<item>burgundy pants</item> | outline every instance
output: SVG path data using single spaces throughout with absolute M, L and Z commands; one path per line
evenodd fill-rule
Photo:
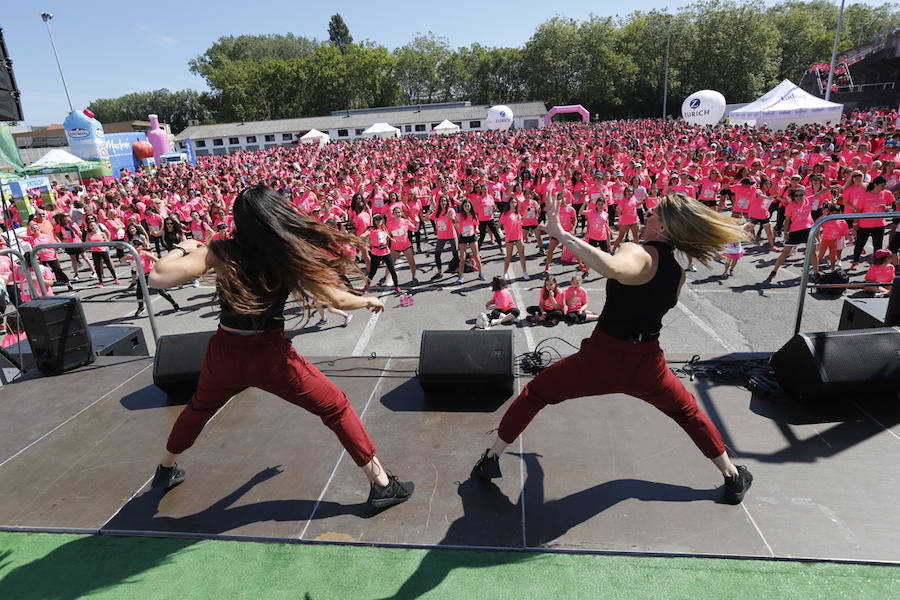
M 542 408 L 549 404 L 557 404 L 570 398 L 617 393 L 623 393 L 637 397 L 651 404 L 674 420 L 682 427 L 705 456 L 712 459 L 726 451 L 721 435 L 698 405 L 696 400 L 668 368 L 658 341 L 646 342 L 635 344 L 610 337 L 597 327 L 591 337 L 582 341 L 580 351 L 550 366 L 529 382 L 507 411 L 501 422 L 498 434 L 505 443 L 512 443 L 521 433 Z
M 295 351 L 280 329 L 249 336 L 241 336 L 220 329 L 211 339 L 205 357 L 197 390 L 174 424 L 167 443 L 167 451 L 178 454 L 189 448 L 194 442 L 209 419 L 234 395 L 246 387 L 255 387 L 276 395 L 320 417 L 323 423 L 333 431 L 356 464 L 362 466 L 370 462 L 375 454 L 375 448 L 359 417 L 346 396 L 323 374 Z

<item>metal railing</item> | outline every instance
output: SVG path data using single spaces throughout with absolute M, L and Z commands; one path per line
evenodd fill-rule
M 154 342 L 158 342 L 159 335 L 156 324 L 154 311 L 152 305 L 146 280 L 141 264 L 140 255 L 132 245 L 123 241 L 110 241 L 106 242 L 86 242 L 42 244 L 36 245 L 31 249 L 35 258 L 39 250 L 47 248 L 58 249 L 85 249 L 93 247 L 120 247 L 128 251 L 133 257 L 138 267 L 136 271 L 138 284 L 143 294 L 143 301 L 146 307 Z M 46 295 L 46 290 L 42 277 L 37 277 L 38 284 L 42 295 Z
M 18 259 L 20 268 L 22 268 L 25 275 L 25 280 L 31 297 L 37 296 L 33 281 L 32 282 L 30 269 L 25 268 L 25 261 L 23 253 L 17 250 L 8 248 L 0 250 L 0 255 L 6 255 L 10 254 L 15 255 Z M 16 285 L 16 281 L 12 281 L 13 285 Z M 14 274 L 14 270 L 10 274 Z
M 798 301 L 797 312 L 795 321 L 794 336 L 800 332 L 805 299 L 805 294 L 808 284 L 809 271 L 811 259 L 815 242 L 815 235 L 824 223 L 837 220 L 855 220 L 873 218 L 896 218 L 900 217 L 900 212 L 886 212 L 882 213 L 866 213 L 836 214 L 823 217 L 816 221 L 810 231 L 808 237 L 803 269 L 801 275 L 801 282 Z

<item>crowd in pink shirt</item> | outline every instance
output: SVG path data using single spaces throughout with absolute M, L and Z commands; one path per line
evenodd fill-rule
M 787 133 L 730 126 L 708 128 L 658 120 L 609 121 L 589 124 L 557 124 L 541 129 L 480 133 L 281 147 L 263 151 L 198 158 L 196 165 L 171 165 L 151 173 L 124 173 L 120 180 L 90 183 L 83 189 L 58 187 L 57 208 L 44 207 L 38 241 L 86 239 L 99 230 L 105 239 L 126 241 L 138 236 L 159 255 L 185 236 L 205 241 L 226 234 L 231 226 L 230 205 L 238 190 L 262 181 L 291 198 L 296 210 L 369 239 L 372 256 L 405 257 L 414 279 L 417 269 L 434 264 L 442 275 L 442 251 L 458 257 L 452 275 L 461 282 L 469 263 L 483 280 L 487 267 L 482 260 L 493 244 L 499 247 L 505 264 L 500 276 L 507 277 L 514 258 L 518 258 L 525 278 L 529 269 L 549 271 L 557 244 L 542 238 L 538 224 L 542 219 L 544 198 L 553 193 L 565 202 L 561 214 L 564 227 L 584 236 L 591 244 L 612 251 L 626 240 L 637 241 L 644 216 L 668 192 L 682 192 L 719 211 L 727 211 L 763 232 L 771 249 L 776 249 L 779 237 L 807 229 L 827 210 L 845 212 L 895 210 L 900 173 L 896 167 L 900 143 L 896 110 L 854 115 L 837 124 L 803 126 Z M 897 262 L 897 220 L 873 220 L 826 227 L 820 235 L 834 266 L 840 266 L 840 247 L 851 242 L 854 234 L 880 229 L 882 237 L 869 235 L 873 252 L 887 246 Z M 436 257 L 421 246 L 428 240 L 442 240 Z M 383 215 L 386 225 L 373 230 L 373 215 Z M 524 245 L 533 243 L 538 255 L 527 255 Z M 792 191 L 803 187 L 805 197 L 798 202 Z M 468 200 L 474 212 L 460 210 Z M 872 128 L 874 115 L 883 126 Z M 852 257 L 857 263 L 866 248 Z M 572 262 L 575 272 L 584 266 Z

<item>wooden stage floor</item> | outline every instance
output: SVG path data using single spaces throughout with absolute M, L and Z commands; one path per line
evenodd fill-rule
M 115 535 L 189 536 L 298 542 L 317 541 L 408 546 L 782 558 L 900 563 L 900 512 L 896 511 L 900 481 L 900 405 L 895 396 L 827 408 L 766 401 L 738 387 L 683 380 L 722 432 L 738 463 L 748 465 L 756 479 L 742 506 L 722 505 L 722 477 L 675 424 L 644 402 L 622 395 L 577 399 L 544 410 L 500 461 L 505 476 L 494 484 L 470 478 L 470 469 L 489 441 L 509 400 L 489 406 L 429 404 L 415 378 L 416 358 L 310 359 L 346 392 L 376 442 L 382 462 L 402 479 L 415 480 L 417 490 L 409 502 L 377 514 L 366 508 L 367 482 L 329 431 L 315 417 L 271 395 L 250 388 L 232 399 L 213 419 L 180 463 L 187 471 L 187 481 L 165 494 L 148 486 L 171 425 L 179 411 L 152 382 L 152 357 L 106 357 L 87 367 L 48 379 L 34 373 L 0 389 L 0 530 L 88 532 Z

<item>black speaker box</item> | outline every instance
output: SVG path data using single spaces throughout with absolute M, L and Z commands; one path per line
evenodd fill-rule
M 25 330 L 35 364 L 40 371 L 46 374 L 56 374 L 94 362 L 95 356 L 91 338 L 79 297 L 70 296 L 37 297 L 19 306 L 20 321 Z
M 196 388 L 210 338 L 214 335 L 215 331 L 202 332 L 161 336 L 158 340 L 154 362 L 153 377 L 154 384 L 171 396 L 182 396 L 192 394 Z
M 514 387 L 514 363 L 512 330 L 449 331 L 427 330 L 422 332 L 418 372 L 418 378 L 423 389 L 427 392 L 451 392 L 463 390 L 481 393 L 487 392 L 511 395 Z
M 3 29 L 0 27 L 0 122 L 7 121 L 19 121 L 23 120 L 23 115 L 21 105 L 20 96 L 13 73 L 12 65 L 12 61 L 9 57 L 3 36 Z
M 851 396 L 874 393 L 896 393 L 900 388 L 900 326 L 831 332 L 799 334 L 787 342 L 771 359 L 777 379 L 785 391 L 796 399 L 807 402 L 822 400 L 835 400 Z
M 90 332 L 95 351 L 98 356 L 150 356 L 143 331 L 140 327 L 130 326 L 90 326 Z

